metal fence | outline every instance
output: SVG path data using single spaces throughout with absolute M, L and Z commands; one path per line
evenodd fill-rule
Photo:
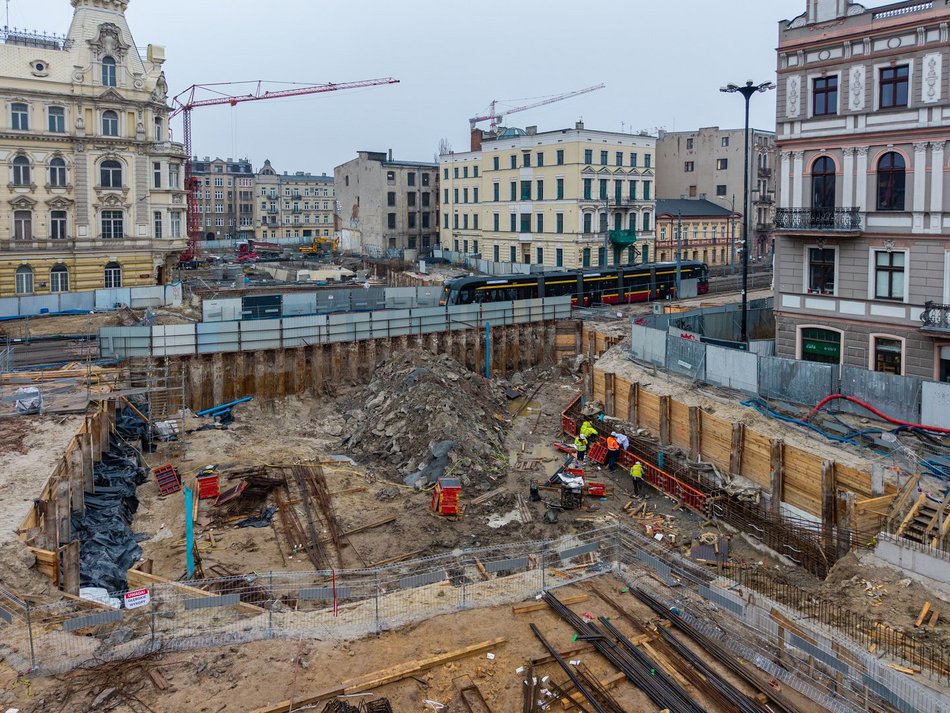
M 865 710 L 859 703 L 870 693 L 884 699 L 899 710 L 948 713 L 948 703 L 917 682 L 890 669 L 858 643 L 832 628 L 812 609 L 799 610 L 772 600 L 743 576 L 739 581 L 713 573 L 625 525 L 617 525 L 556 539 L 466 550 L 373 569 L 300 573 L 272 573 L 190 582 L 186 588 L 170 582 L 142 590 L 114 595 L 142 606 L 120 609 L 69 600 L 47 605 L 32 605 L 0 589 L 0 650 L 7 663 L 22 673 L 57 674 L 79 666 L 133 658 L 147 654 L 281 638 L 353 639 L 461 610 L 492 607 L 526 600 L 545 590 L 613 572 L 635 587 L 644 583 L 658 597 L 656 578 L 669 585 L 670 606 L 723 645 L 830 710 Z M 905 659 L 906 645 L 878 651 L 922 668 L 922 675 L 946 681 L 946 670 L 933 670 L 947 661 L 944 653 Z M 927 645 L 918 642 L 914 650 L 922 653 Z
M 0 317 L 21 317 L 79 311 L 84 312 L 113 310 L 119 305 L 125 305 L 139 309 L 166 306 L 179 306 L 182 302 L 182 289 L 181 282 L 169 285 L 102 289 L 86 291 L 77 291 L 38 295 L 26 295 L 0 298 Z
M 100 355 L 107 358 L 160 357 L 182 355 L 289 348 L 331 343 L 427 334 L 571 318 L 570 296 L 553 298 L 428 308 L 317 315 L 271 319 L 141 327 L 108 327 L 99 330 Z
M 656 316 L 648 318 L 654 326 L 640 323 L 646 318 L 638 318 L 631 328 L 631 356 L 635 359 L 699 381 L 771 400 L 813 406 L 828 395 L 840 393 L 872 404 L 885 405 L 889 415 L 906 421 L 950 428 L 950 384 L 924 381 L 918 377 L 880 373 L 845 365 L 832 365 L 758 354 L 700 342 L 700 335 L 666 324 L 670 315 L 664 315 L 658 322 Z M 835 406 L 841 410 L 867 416 L 867 411 L 840 399 Z

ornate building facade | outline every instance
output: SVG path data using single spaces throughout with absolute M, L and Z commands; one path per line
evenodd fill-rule
M 167 93 L 163 47 L 149 44 L 145 58 L 139 54 L 124 15 L 129 0 L 70 0 L 75 10 L 71 27 L 64 37 L 6 32 L 0 45 L 0 158 L 6 165 L 7 180 L 0 183 L 0 295 L 23 295 L 164 283 L 186 242 L 185 152 L 181 145 L 169 141 Z

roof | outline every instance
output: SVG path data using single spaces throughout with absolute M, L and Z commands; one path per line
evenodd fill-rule
M 656 199 L 656 216 L 667 215 L 689 217 L 727 217 L 733 215 L 733 211 L 729 207 L 723 206 L 705 199 Z

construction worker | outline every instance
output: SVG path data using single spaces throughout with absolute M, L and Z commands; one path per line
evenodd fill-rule
M 629 438 L 624 434 L 616 431 L 609 434 L 612 436 L 618 441 L 621 450 L 625 450 L 629 448 Z
M 611 434 L 606 440 L 607 448 L 607 458 L 606 465 L 609 471 L 615 470 L 617 462 L 619 458 L 620 450 L 620 445 L 618 439 Z
M 590 420 L 584 420 L 581 425 L 580 430 L 580 434 L 584 436 L 586 440 L 598 435 L 597 429 L 591 424 Z
M 644 471 L 643 467 L 640 461 L 636 461 L 629 471 L 633 482 L 634 492 L 637 497 L 641 496 L 642 492 L 643 475 Z
M 580 434 L 574 439 L 574 444 L 576 451 L 576 457 L 578 461 L 582 462 L 584 461 L 588 445 L 586 437 L 582 434 Z

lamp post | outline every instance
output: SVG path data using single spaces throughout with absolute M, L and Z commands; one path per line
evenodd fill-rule
M 742 270 L 741 313 L 741 335 L 740 342 L 747 343 L 748 329 L 747 309 L 748 305 L 747 287 L 748 281 L 748 239 L 749 203 L 750 199 L 749 184 L 749 160 L 750 142 L 749 131 L 750 101 L 752 96 L 759 91 L 763 93 L 776 88 L 772 81 L 756 85 L 750 79 L 743 87 L 730 83 L 719 90 L 725 93 L 740 93 L 745 101 L 744 148 L 743 218 L 742 229 Z

